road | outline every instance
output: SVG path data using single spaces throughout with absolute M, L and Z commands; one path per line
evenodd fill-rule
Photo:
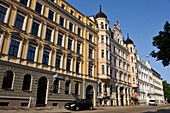
M 88 110 L 74 111 L 63 109 L 63 108 L 61 109 L 57 107 L 39 107 L 35 108 L 19 107 L 0 107 L 0 113 L 170 113 L 170 104 L 165 104 L 167 105 L 150 106 L 146 105 L 134 106 L 128 106 L 112 107 L 95 107 L 94 110 Z
M 80 111 L 76 112 L 75 111 L 71 113 L 170 113 L 170 105 L 165 105 L 151 106 L 145 105 L 141 105 L 139 106 L 128 106 L 118 107 L 114 107 L 102 108 L 104 109 L 100 108 L 99 108 L 95 110 L 90 111 L 90 110 L 85 111 L 84 109 L 84 111 Z

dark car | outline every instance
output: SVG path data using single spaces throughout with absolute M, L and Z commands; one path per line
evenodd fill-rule
M 66 103 L 65 106 L 66 109 L 76 110 L 77 111 L 81 110 L 88 109 L 92 110 L 93 108 L 93 102 L 92 104 L 91 100 L 85 99 L 81 99 L 83 100 L 73 101 L 69 103 Z

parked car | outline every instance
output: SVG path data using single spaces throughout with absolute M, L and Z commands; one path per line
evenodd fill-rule
M 92 110 L 93 108 L 93 102 L 92 104 L 91 100 L 85 99 L 80 99 L 82 100 L 75 101 L 69 102 L 71 103 L 66 103 L 65 106 L 66 109 L 76 110 L 77 111 L 81 110 L 88 109 Z
M 149 105 L 152 105 L 157 106 L 157 100 L 153 99 L 149 101 Z

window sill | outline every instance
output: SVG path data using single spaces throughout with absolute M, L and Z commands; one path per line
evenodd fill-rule
M 15 91 L 12 89 L 4 89 L 2 90 L 9 91 Z

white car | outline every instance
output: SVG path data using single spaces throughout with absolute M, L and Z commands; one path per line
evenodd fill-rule
M 157 100 L 150 100 L 149 103 L 149 105 L 152 105 L 157 106 Z

